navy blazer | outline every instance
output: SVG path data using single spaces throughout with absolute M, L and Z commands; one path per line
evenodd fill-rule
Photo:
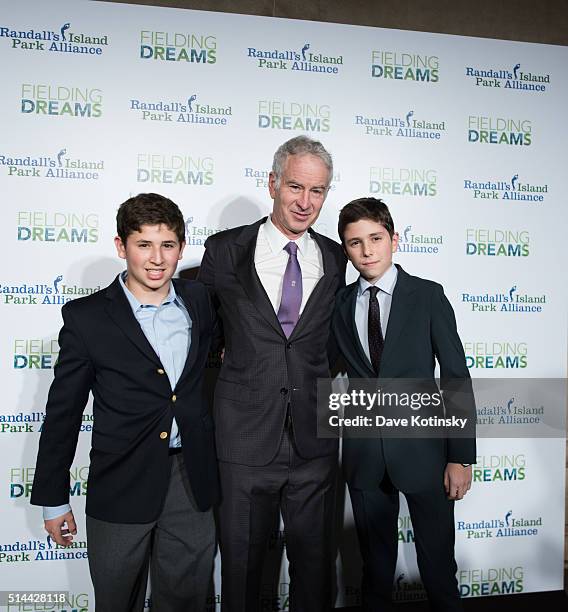
M 169 441 L 174 415 L 181 435 L 184 459 L 193 494 L 200 509 L 205 510 L 215 504 L 219 495 L 213 424 L 203 388 L 203 373 L 209 351 L 214 324 L 214 316 L 205 287 L 197 281 L 173 280 L 176 293 L 183 301 L 192 319 L 191 344 L 185 365 L 176 387 L 172 390 L 163 366 L 144 334 L 117 279 L 108 288 L 68 303 L 61 308 L 64 322 L 59 337 L 60 352 L 48 398 L 45 421 L 43 425 L 31 498 L 31 504 L 56 507 L 69 501 L 69 470 L 74 458 L 84 408 L 91 390 L 93 395 L 93 423 L 86 509 L 88 516 L 109 522 L 132 523 L 151 522 L 159 516 L 168 487 L 170 470 Z

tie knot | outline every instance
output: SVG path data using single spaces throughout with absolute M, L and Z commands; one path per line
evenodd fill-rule
M 377 293 L 381 290 L 377 287 L 375 286 L 371 286 L 366 290 L 368 290 L 370 295 L 370 299 L 375 299 L 377 295 Z
M 289 242 L 285 245 L 284 249 L 288 254 L 292 256 L 296 256 L 298 247 L 296 243 L 292 241 L 290 242 Z

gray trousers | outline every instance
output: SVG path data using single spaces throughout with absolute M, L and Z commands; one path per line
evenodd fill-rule
M 109 523 L 87 516 L 86 524 L 90 573 L 94 587 L 96 612 L 143 612 L 147 581 L 149 570 L 151 583 L 152 612 L 204 612 L 211 582 L 215 547 L 215 529 L 212 511 L 201 512 L 196 506 L 187 477 L 182 454 L 171 456 L 171 473 L 169 486 L 163 509 L 155 522 L 140 524 Z

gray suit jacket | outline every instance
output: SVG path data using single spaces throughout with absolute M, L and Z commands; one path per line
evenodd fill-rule
M 297 451 L 306 459 L 332 454 L 337 451 L 337 440 L 317 439 L 317 377 L 329 377 L 327 346 L 335 295 L 344 284 L 346 259 L 339 244 L 309 229 L 322 253 L 324 273 L 314 289 L 290 338 L 286 338 L 269 299 L 256 273 L 254 258 L 258 230 L 265 218 L 253 224 L 224 231 L 208 238 L 199 278 L 209 289 L 223 324 L 225 354 L 215 390 L 214 412 L 218 458 L 223 461 L 253 466 L 267 465 L 278 450 L 289 406 Z

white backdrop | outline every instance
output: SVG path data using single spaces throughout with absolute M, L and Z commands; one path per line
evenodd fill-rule
M 0 176 L 3 210 L 0 234 L 6 258 L 0 278 L 3 402 L 0 411 L 0 473 L 4 495 L 0 528 L 0 589 L 61 589 L 71 591 L 65 609 L 94 610 L 82 518 L 72 557 L 45 538 L 40 510 L 28 504 L 46 396 L 57 354 L 61 303 L 109 284 L 121 267 L 112 244 L 117 206 L 131 194 L 154 190 L 178 202 L 186 218 L 188 246 L 182 268 L 200 265 L 205 237 L 221 229 L 251 222 L 270 211 L 266 180 L 274 151 L 283 141 L 302 132 L 322 140 L 335 160 L 334 184 L 315 229 L 335 238 L 338 210 L 351 199 L 368 194 L 385 198 L 402 238 L 397 260 L 410 273 L 440 281 L 453 305 L 473 378 L 564 378 L 566 374 L 566 285 L 562 282 L 567 224 L 562 191 L 566 173 L 566 48 L 383 29 L 94 2 L 18 2 L 0 7 L 1 113 Z M 519 438 L 481 439 L 472 492 L 456 506 L 458 578 L 463 596 L 562 589 L 565 440 Z M 357 603 L 359 568 L 348 500 L 338 555 L 338 603 Z M 395 585 L 397 599 L 421 598 L 408 512 L 403 504 L 400 521 L 400 556 Z M 83 516 L 92 415 L 88 407 L 72 472 L 72 504 L 77 517 Z M 528 407 L 506 394 L 499 406 L 478 406 L 479 415 L 537 413 L 541 403 Z M 287 579 L 284 567 L 279 606 L 287 608 Z M 514 526 L 530 526 L 531 535 L 513 535 Z M 565 411 L 561 403 L 544 407 L 549 411 Z

